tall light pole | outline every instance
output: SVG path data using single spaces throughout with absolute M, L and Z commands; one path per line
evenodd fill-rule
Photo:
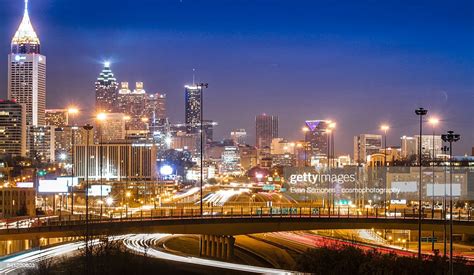
M 302 131 L 304 135 L 304 142 L 303 146 L 304 152 L 304 167 L 308 166 L 307 165 L 307 133 L 311 130 L 308 127 L 304 126 L 303 128 L 302 126 Z
M 72 165 L 71 170 L 71 214 L 74 215 L 74 175 L 75 157 L 74 153 L 75 149 L 75 131 L 78 127 L 75 127 L 73 122 L 69 124 L 71 124 L 71 161 Z M 69 107 L 68 109 L 68 113 L 71 117 L 71 122 L 73 117 L 79 113 L 79 110 L 75 107 Z
M 86 130 L 86 145 L 85 162 L 86 166 L 85 173 L 86 184 L 85 188 L 86 220 L 86 234 L 85 238 L 86 242 L 85 246 L 86 250 L 86 274 L 88 274 L 90 270 L 90 260 L 89 237 L 89 184 L 89 166 L 90 154 L 89 150 L 90 136 L 90 132 L 93 128 L 94 127 L 89 124 L 83 126 L 83 129 Z
M 387 171 L 388 167 L 387 162 L 387 133 L 390 128 L 387 124 L 383 124 L 382 126 L 381 124 L 381 129 L 384 133 L 384 166 L 385 170 L 384 181 L 384 205 L 383 203 L 385 210 L 383 211 L 386 211 L 387 207 Z
M 427 110 L 423 108 L 419 108 L 415 110 L 415 114 L 419 116 L 420 120 L 419 121 L 419 135 L 420 133 L 419 140 L 418 156 L 419 162 L 418 160 L 419 168 L 419 189 L 418 212 L 418 259 L 421 260 L 422 258 L 421 245 L 422 223 L 421 219 L 422 219 L 421 211 L 422 211 L 422 160 L 422 136 L 423 116 L 427 115 L 428 110 Z
M 204 162 L 203 164 L 204 144 L 204 129 L 203 125 L 204 121 L 203 116 L 203 98 L 204 96 L 203 92 L 203 88 L 208 88 L 208 83 L 200 83 L 196 85 L 200 90 L 200 137 L 201 141 L 200 148 L 200 197 L 200 212 L 201 218 L 203 215 L 203 170 Z
M 447 231 L 446 216 L 447 208 L 446 206 L 447 202 L 446 197 L 447 191 L 446 193 L 447 178 L 446 173 L 447 175 L 446 163 L 447 159 L 446 155 L 447 155 L 450 149 L 448 146 L 442 146 L 441 149 L 445 157 L 444 158 L 445 162 L 444 167 L 444 189 L 443 206 L 443 210 L 442 210 L 444 222 L 443 225 L 444 229 L 443 244 L 444 252 L 443 254 L 445 258 L 447 254 L 446 250 L 447 248 Z
M 336 123 L 331 121 L 330 120 L 328 125 L 330 138 L 329 149 L 329 158 L 330 162 L 329 167 L 331 172 L 331 169 L 334 164 L 334 132 L 336 127 Z M 335 193 L 333 193 L 332 196 L 332 204 L 333 210 L 335 207 Z M 332 186 L 334 190 L 335 188 L 334 183 L 332 181 Z
M 328 211 L 330 211 L 331 204 L 330 202 L 331 194 L 330 190 L 331 184 L 331 175 L 330 156 L 330 143 L 331 139 L 330 138 L 332 130 L 328 127 L 325 132 L 326 132 L 327 138 L 327 167 L 329 175 L 330 176 L 328 182 L 327 186 L 328 190 L 327 195 L 327 199 Z
M 99 113 L 97 116 L 98 123 L 99 127 L 99 151 L 100 159 L 99 163 L 100 173 L 100 219 L 102 219 L 103 211 L 103 126 L 103 122 L 105 122 L 107 118 L 107 114 L 105 113 Z
M 450 197 L 450 257 L 449 262 L 450 270 L 450 274 L 454 274 L 453 269 L 453 217 L 452 219 L 453 211 L 453 201 L 452 178 L 453 168 L 452 170 L 453 153 L 452 146 L 453 142 L 456 142 L 460 140 L 460 136 L 459 134 L 455 134 L 454 131 L 448 131 L 447 134 L 443 134 L 441 137 L 444 142 L 449 142 L 450 158 L 449 164 L 450 170 L 450 193 L 449 191 Z
M 125 176 L 126 177 L 125 182 L 125 188 L 122 192 L 122 208 L 124 204 L 128 204 L 128 196 L 126 200 L 126 195 L 128 191 L 128 185 L 129 175 L 128 171 L 129 166 L 129 162 L 132 158 L 129 150 L 130 150 L 128 146 L 129 145 L 128 132 L 128 127 L 129 127 L 128 123 L 131 119 L 130 115 L 125 115 L 123 118 L 125 122 L 125 138 L 127 146 L 127 151 L 128 151 L 126 160 L 124 160 Z M 128 217 L 128 213 L 127 213 L 126 212 L 126 217 Z M 128 212 L 128 206 L 127 208 L 127 212 Z
M 434 195 L 435 189 L 435 161 L 436 157 L 435 150 L 435 128 L 438 123 L 439 123 L 439 119 L 433 117 L 428 120 L 429 124 L 431 124 L 432 128 L 432 158 L 431 162 L 432 166 L 432 205 L 431 203 L 432 218 L 434 218 L 434 213 L 435 193 Z M 432 236 L 431 240 L 432 244 L 432 251 L 434 251 L 434 229 L 432 232 Z

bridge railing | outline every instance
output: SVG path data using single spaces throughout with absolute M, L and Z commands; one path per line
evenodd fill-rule
M 334 207 L 330 208 L 316 207 L 271 207 L 255 206 L 230 207 L 225 206 L 219 207 L 204 207 L 202 214 L 199 208 L 167 208 L 122 210 L 106 210 L 104 215 L 89 214 L 89 223 L 129 222 L 151 220 L 182 219 L 216 219 L 235 218 L 256 219 L 301 218 L 348 219 L 356 219 L 360 218 L 369 219 L 390 219 L 394 220 L 417 219 L 419 214 L 417 209 L 409 209 L 405 208 L 399 209 L 395 208 L 387 210 L 375 208 L 358 209 L 349 207 Z M 0 235 L 2 230 L 49 226 L 65 226 L 86 224 L 86 215 L 63 215 L 58 217 L 37 217 L 11 223 L 6 223 L 0 230 Z M 440 221 L 449 220 L 449 214 L 443 211 L 421 210 L 421 218 L 424 220 L 433 220 Z M 454 220 L 459 221 L 472 222 L 472 211 L 458 211 L 452 213 Z

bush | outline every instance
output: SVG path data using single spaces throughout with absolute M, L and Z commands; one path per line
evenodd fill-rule
M 409 274 L 431 274 L 447 274 L 449 265 L 447 259 L 437 255 L 425 258 L 421 261 L 416 258 L 404 257 L 400 257 L 394 254 L 383 254 L 374 250 L 364 251 L 358 248 L 351 246 L 344 246 L 335 248 L 325 247 L 313 249 L 309 249 L 306 253 L 299 255 L 296 261 L 296 270 L 318 274 L 394 274 L 398 275 Z M 454 274 L 473 274 L 474 270 L 473 266 L 468 266 L 463 259 L 456 258 L 454 265 Z

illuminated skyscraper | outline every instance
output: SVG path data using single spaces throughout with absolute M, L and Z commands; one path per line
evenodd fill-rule
M 231 138 L 234 142 L 235 144 L 242 145 L 246 144 L 246 138 L 247 134 L 245 129 L 235 129 L 231 131 Z
M 117 95 L 117 84 L 116 79 L 110 68 L 110 63 L 105 61 L 104 67 L 97 80 L 95 84 L 96 85 L 95 89 L 96 93 L 96 112 L 108 112 L 110 113 L 115 112 L 115 108 Z
M 309 154 L 308 158 L 313 157 L 319 158 L 317 157 L 327 156 L 328 146 L 328 137 L 327 133 L 328 127 L 330 122 L 326 120 L 309 120 L 305 122 L 307 127 L 308 127 L 309 131 L 305 132 L 305 140 L 307 144 L 307 149 Z
M 270 115 L 263 114 L 256 116 L 256 147 L 259 149 L 263 149 L 267 147 L 269 152 L 271 145 L 272 139 L 278 137 L 278 117 Z
M 200 128 L 201 108 L 202 87 L 195 85 L 185 85 L 185 117 L 186 129 L 187 133 L 198 133 Z
M 128 82 L 122 82 L 117 97 L 117 112 L 125 114 L 128 118 L 126 125 L 128 130 L 147 130 L 153 126 L 162 126 L 166 118 L 166 95 L 157 93 L 155 94 L 148 94 L 144 89 L 143 82 L 137 82 L 135 90 L 132 92 L 129 88 Z
M 17 156 L 26 156 L 26 117 L 25 106 L 12 101 L 0 100 L 0 155 Z
M 68 119 L 69 113 L 67 109 L 47 109 L 45 113 L 46 115 L 45 119 L 46 121 L 46 125 L 48 125 L 56 127 L 64 127 L 68 125 Z
M 366 163 L 367 157 L 371 155 L 379 152 L 383 148 L 382 143 L 382 135 L 376 134 L 363 134 L 354 137 L 354 161 L 359 164 Z
M 11 42 L 11 52 L 8 57 L 8 97 L 9 99 L 25 105 L 27 126 L 40 126 L 45 125 L 46 87 L 46 57 L 40 54 L 40 42 L 31 23 L 28 12 L 28 1 L 25 0 L 25 7 L 23 19 Z

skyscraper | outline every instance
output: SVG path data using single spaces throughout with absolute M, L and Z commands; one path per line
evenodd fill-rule
M 9 99 L 25 105 L 27 126 L 41 126 L 45 124 L 46 88 L 46 57 L 40 54 L 40 41 L 35 32 L 30 20 L 28 12 L 28 1 L 25 0 L 25 7 L 23 19 L 11 42 L 11 52 L 8 57 L 8 97 Z
M 382 148 L 382 135 L 374 134 L 363 134 L 354 137 L 354 161 L 359 164 L 366 163 L 367 157 L 375 153 L 379 153 Z
M 48 125 L 56 127 L 64 127 L 68 125 L 68 119 L 69 113 L 67 109 L 47 109 L 45 113 L 46 115 L 45 117 L 46 125 Z
M 96 100 L 96 112 L 108 112 L 110 113 L 115 112 L 115 108 L 117 95 L 117 83 L 113 73 L 110 68 L 110 63 L 105 61 L 104 67 L 97 80 L 95 84 Z
M 128 116 L 126 126 L 128 130 L 147 130 L 153 126 L 161 126 L 164 124 L 166 117 L 166 95 L 157 93 L 155 94 L 148 94 L 144 89 L 143 82 L 137 82 L 135 90 L 132 93 L 129 88 L 128 82 L 122 82 L 121 87 L 118 92 L 116 106 L 116 111 L 124 114 Z
M 324 120 L 307 120 L 305 123 L 309 131 L 305 131 L 305 141 L 307 144 L 307 154 L 310 154 L 306 157 L 309 159 L 313 157 L 323 157 L 327 156 L 328 150 L 328 132 L 330 121 Z
M 235 129 L 231 131 L 231 138 L 234 142 L 235 144 L 242 145 L 246 144 L 246 138 L 247 134 L 245 129 Z
M 201 111 L 201 107 L 202 87 L 195 85 L 185 85 L 185 117 L 186 129 L 187 133 L 198 133 L 200 128 Z
M 26 114 L 24 105 L 11 101 L 6 101 L 2 100 L 0 103 L 0 155 L 19 156 L 26 156 Z
M 263 149 L 267 147 L 270 149 L 271 143 L 273 138 L 278 138 L 278 117 L 270 115 L 263 114 L 256 116 L 256 147 L 259 149 Z

